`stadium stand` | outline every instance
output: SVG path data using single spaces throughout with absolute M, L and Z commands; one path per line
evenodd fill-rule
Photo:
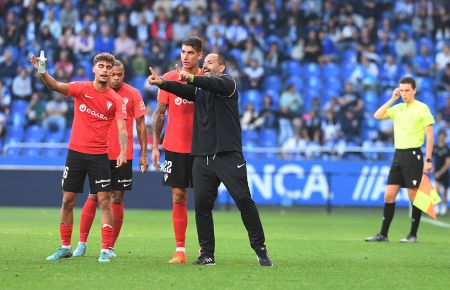
M 241 94 L 240 107 L 242 114 L 249 103 L 253 104 L 256 116 L 253 121 L 257 124 L 246 129 L 243 138 L 245 148 L 266 147 L 279 147 L 299 129 L 295 120 L 307 120 L 312 109 L 319 118 L 321 140 L 308 140 L 308 135 L 300 134 L 307 144 L 314 141 L 315 146 L 324 146 L 325 115 L 332 109 L 341 128 L 346 128 L 346 110 L 356 102 L 363 107 L 361 114 L 354 115 L 360 125 L 352 134 L 362 137 L 342 138 L 353 146 L 368 148 L 387 145 L 377 125 L 371 120 L 374 110 L 388 99 L 399 78 L 410 74 L 418 80 L 418 99 L 428 104 L 435 116 L 439 113 L 442 120 L 438 127 L 450 136 L 449 114 L 450 80 L 450 38 L 449 1 L 439 0 L 408 1 L 408 5 L 399 5 L 400 1 L 373 0 L 375 7 L 372 12 L 362 1 L 326 0 L 260 0 L 238 1 L 234 0 L 114 1 L 71 1 L 73 7 L 78 13 L 68 11 L 63 1 L 40 1 L 0 1 L 0 144 L 3 154 L 18 156 L 58 156 L 63 153 L 61 148 L 15 148 L 16 143 L 67 142 L 70 129 L 47 133 L 42 127 L 42 120 L 31 118 L 28 109 L 30 96 L 23 86 L 31 82 L 32 92 L 37 93 L 42 106 L 53 99 L 50 93 L 31 72 L 27 57 L 44 49 L 49 60 L 48 70 L 60 81 L 87 80 L 92 76 L 90 62 L 97 49 L 109 50 L 125 63 L 126 81 L 140 90 L 148 106 L 155 106 L 156 91 L 145 86 L 146 79 L 140 68 L 152 65 L 159 72 L 171 70 L 179 55 L 179 32 L 172 29 L 178 25 L 181 12 L 187 20 L 182 29 L 205 39 L 206 53 L 219 49 L 238 67 L 229 71 L 238 81 Z M 279 106 L 281 95 L 290 85 L 294 86 L 303 103 L 294 113 Z M 272 98 L 275 127 L 268 129 L 258 123 L 268 111 L 263 105 L 265 95 Z M 245 67 L 254 60 L 264 70 L 261 81 L 254 82 L 246 80 Z M 352 154 L 343 157 L 375 159 L 382 158 L 383 154 Z M 349 102 L 344 88 L 348 82 L 353 85 L 355 99 Z M 72 115 L 69 104 L 66 126 L 70 127 Z M 197 7 L 204 7 L 205 15 L 196 15 Z M 277 154 L 265 154 L 264 158 L 274 158 Z M 327 106 L 335 97 L 335 106 Z M 19 76 L 21 71 L 26 78 L 21 80 Z M 409 5 L 408 14 L 402 9 Z

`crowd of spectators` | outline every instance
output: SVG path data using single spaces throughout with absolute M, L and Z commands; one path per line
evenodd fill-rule
M 436 131 L 450 129 L 450 2 L 442 0 L 264 0 L 154 0 L 98 0 L 76 1 L 0 0 L 0 146 L 17 139 L 7 137 L 20 125 L 26 131 L 27 127 L 40 126 L 48 133 L 68 130 L 71 123 L 73 104 L 62 102 L 63 96 L 52 94 L 45 88 L 27 60 L 28 56 L 44 50 L 49 61 L 48 70 L 58 80 L 67 82 L 92 79 L 91 60 L 97 52 L 110 52 L 125 63 L 126 81 L 140 90 L 148 106 L 155 107 L 157 91 L 145 83 L 149 64 L 159 73 L 173 69 L 178 60 L 181 41 L 188 36 L 199 36 L 204 40 L 205 52 L 222 51 L 228 58 L 227 71 L 239 82 L 241 118 L 245 147 L 276 147 L 289 150 L 324 147 L 361 146 L 367 148 L 392 144 L 392 121 L 374 122 L 372 115 L 376 108 L 388 99 L 399 78 L 410 74 L 418 80 L 418 99 L 428 104 L 436 118 Z M 285 158 L 302 158 L 313 155 L 284 153 Z

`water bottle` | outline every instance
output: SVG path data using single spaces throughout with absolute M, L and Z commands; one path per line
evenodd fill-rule
M 38 73 L 42 73 L 41 74 L 45 72 L 46 68 L 46 59 L 44 55 L 44 51 L 42 50 L 40 51 L 39 62 L 38 69 Z

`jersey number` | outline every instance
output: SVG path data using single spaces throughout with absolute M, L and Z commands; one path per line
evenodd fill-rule
M 164 167 L 163 172 L 165 173 L 169 173 L 169 174 L 171 173 L 172 161 L 169 161 L 165 160 L 164 163 Z
M 68 174 L 69 168 L 70 167 L 65 167 L 64 170 L 63 174 L 63 178 L 66 179 Z

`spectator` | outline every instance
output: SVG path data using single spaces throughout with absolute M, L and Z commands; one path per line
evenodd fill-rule
M 298 25 L 297 20 L 294 15 L 289 15 L 287 19 L 287 24 L 282 27 L 281 28 L 279 33 L 283 40 L 285 44 L 289 47 L 293 46 L 298 40 L 301 34 L 300 26 Z
M 397 0 L 395 4 L 394 11 L 395 17 L 398 23 L 411 23 L 412 18 L 414 14 L 414 4 L 412 0 Z
M 357 92 L 354 91 L 354 87 L 351 83 L 347 83 L 345 86 L 345 90 L 343 95 L 341 96 L 339 100 L 340 112 L 344 112 L 350 110 L 355 113 L 355 117 L 360 118 L 362 117 L 362 111 L 364 107 L 364 104 L 360 96 Z
M 355 68 L 350 77 L 350 81 L 355 84 L 357 83 L 363 85 L 360 87 L 364 90 L 369 89 L 373 90 L 374 88 L 375 90 L 378 83 L 378 75 L 379 73 L 377 65 L 372 62 L 365 56 L 361 56 L 361 62 L 357 64 Z
M 444 70 L 446 66 L 450 63 L 450 44 L 447 44 L 443 46 L 441 51 L 439 51 L 436 55 L 436 68 L 439 70 Z
M 361 123 L 359 119 L 352 110 L 345 110 L 340 125 L 344 138 L 346 142 L 351 142 L 355 144 L 360 144 L 361 139 Z
M 255 89 L 259 88 L 261 82 L 264 76 L 265 72 L 263 66 L 259 63 L 257 59 L 251 59 L 249 65 L 244 68 L 243 72 L 247 83 L 249 88 Z
M 137 39 L 140 43 L 146 43 L 150 38 L 150 33 L 148 21 L 145 15 L 144 14 L 140 14 L 139 17 L 139 21 L 136 25 L 135 27 Z
M 12 94 L 15 99 L 18 99 L 29 100 L 31 96 L 32 92 L 32 87 L 31 78 L 27 69 L 25 68 L 19 68 L 19 74 L 13 79 L 12 86 Z
M 264 61 L 264 56 L 262 51 L 257 47 L 255 45 L 254 41 L 250 38 L 245 41 L 245 49 L 242 54 L 242 63 L 247 66 L 250 65 L 251 60 L 256 60 L 261 65 Z
M 72 76 L 74 68 L 72 61 L 69 58 L 69 52 L 66 50 L 62 50 L 59 55 L 59 60 L 56 62 L 55 69 L 60 69 L 62 72 L 64 80 L 65 79 L 66 79 L 70 80 Z
M 322 46 L 320 39 L 319 39 L 317 31 L 313 30 L 309 30 L 308 37 L 305 42 L 304 53 L 304 58 L 305 62 L 311 62 L 316 63 L 321 62 L 321 57 L 323 49 Z
M 53 99 L 47 102 L 45 110 L 46 110 L 46 116 L 42 122 L 43 128 L 48 132 L 63 132 L 66 128 L 66 115 L 68 108 L 67 102 L 64 101 L 64 95 L 57 93 L 53 93 Z
M 242 130 L 244 131 L 253 130 L 255 129 L 255 122 L 258 118 L 258 114 L 255 110 L 254 104 L 251 102 L 249 102 L 246 107 L 245 110 L 242 115 L 240 121 Z
M 166 12 L 163 8 L 158 8 L 157 13 L 156 19 L 151 25 L 151 35 L 154 40 L 160 41 L 167 42 L 171 40 L 173 36 L 173 27 L 168 18 Z
M 0 36 L 3 40 L 3 41 L 9 45 L 17 46 L 19 45 L 20 37 L 21 34 L 19 28 L 18 23 L 19 23 L 15 13 L 11 11 L 10 11 L 6 14 L 5 21 L 0 27 Z
M 4 84 L 0 78 L 0 137 L 3 137 L 5 124 L 7 119 L 8 119 L 10 112 L 11 96 L 8 89 L 7 88 Z
M 16 75 L 17 71 L 17 63 L 14 61 L 12 52 L 10 49 L 6 49 L 3 53 L 2 57 L 0 57 L 0 78 L 4 81 L 6 86 L 9 86 Z
M 232 19 L 230 24 L 227 28 L 226 31 L 225 36 L 228 42 L 229 47 L 232 48 L 242 48 L 244 41 L 248 39 L 248 35 L 247 31 L 244 26 L 241 25 L 240 19 L 237 17 Z
M 397 86 L 397 82 L 399 74 L 399 68 L 395 60 L 393 55 L 389 54 L 386 58 L 384 62 L 381 67 L 380 76 L 381 85 L 385 88 L 393 88 Z
M 62 27 L 60 22 L 56 19 L 55 18 L 54 10 L 49 10 L 47 16 L 47 18 L 42 21 L 40 25 L 40 29 L 41 31 L 45 28 L 43 27 L 48 27 L 54 39 L 58 39 L 61 35 L 62 31 Z
M 281 108 L 286 108 L 289 113 L 293 115 L 297 115 L 298 116 L 302 114 L 303 100 L 295 85 L 293 84 L 289 84 L 284 92 L 282 92 L 279 103 Z
M 192 27 L 190 23 L 189 22 L 188 16 L 184 13 L 177 15 L 177 19 L 173 24 L 173 39 L 178 47 L 184 39 L 185 39 L 187 35 L 189 35 L 192 29 Z
M 224 36 L 226 32 L 226 27 L 223 23 L 219 15 L 217 14 L 213 14 L 212 16 L 211 23 L 207 26 L 206 31 L 206 38 L 208 39 L 214 37 L 215 31 L 217 31 L 218 32 L 220 36 Z
M 136 41 L 129 37 L 126 31 L 127 30 L 123 30 L 115 40 L 114 48 L 114 54 L 119 57 L 123 55 L 130 57 L 134 55 L 136 51 Z
M 440 5 L 437 9 L 437 14 L 434 20 L 435 25 L 435 29 L 434 36 L 435 34 L 435 39 L 439 42 L 450 39 L 450 14 L 449 14 L 447 9 L 444 5 Z
M 74 28 L 75 24 L 79 21 L 79 13 L 78 9 L 75 9 L 72 4 L 72 1 L 65 1 L 63 7 L 60 12 L 60 18 L 61 25 L 63 29 L 72 28 Z
M 427 44 L 422 44 L 420 47 L 420 53 L 413 58 L 414 68 L 415 72 L 417 76 L 426 77 L 430 77 L 433 71 L 434 67 L 434 58 L 430 55 L 429 50 L 429 48 Z
M 438 90 L 449 92 L 450 92 L 450 63 L 448 63 L 445 68 L 440 77 L 440 79 L 437 85 Z
M 303 60 L 304 55 L 305 53 L 304 44 L 304 40 L 301 38 L 299 38 L 297 42 L 294 46 L 291 51 L 291 57 L 292 59 L 300 61 Z
M 109 25 L 104 24 L 101 26 L 101 30 L 100 33 L 96 36 L 94 45 L 96 53 L 97 52 L 104 52 L 113 53 L 115 49 L 115 41 Z
M 277 42 L 274 42 L 270 43 L 270 48 L 266 55 L 265 56 L 265 70 L 268 76 L 269 75 L 280 74 L 280 65 L 283 60 L 282 54 L 279 50 L 279 46 L 278 46 Z
M 409 62 L 411 61 L 412 57 L 414 57 L 416 53 L 416 45 L 414 40 L 410 38 L 406 30 L 401 30 L 400 33 L 400 37 L 395 42 L 395 48 L 396 54 L 400 61 L 404 63 Z
M 289 160 L 296 159 L 301 159 L 301 153 L 305 151 L 306 147 L 306 142 L 302 137 L 301 132 L 297 131 L 294 131 L 293 135 L 284 141 L 281 146 L 281 153 L 280 151 L 281 158 Z
M 85 68 L 82 66 L 80 66 L 75 69 L 75 72 L 72 78 L 71 79 L 72 82 L 77 81 L 86 81 L 90 79 L 91 78 L 87 75 L 86 74 Z
M 307 138 L 308 141 L 313 141 L 317 143 L 321 143 L 322 136 L 321 125 L 322 121 L 316 110 L 311 110 L 309 113 L 304 115 L 303 118 L 305 126 Z
M 72 28 L 69 27 L 64 29 L 63 34 L 59 39 L 58 42 L 59 46 L 65 49 L 68 49 L 72 51 L 76 46 L 77 38 L 73 33 L 73 28 Z
M 39 29 L 39 25 L 38 24 L 34 18 L 33 14 L 29 13 L 30 14 L 26 14 L 26 21 L 24 25 L 25 42 L 30 43 L 36 40 L 38 33 Z
M 439 110 L 439 114 L 440 112 L 444 121 L 448 123 L 450 122 L 450 98 L 446 98 L 446 103 L 445 107 L 444 107 Z
M 434 24 L 431 15 L 428 15 L 426 9 L 421 9 L 416 11 L 416 15 L 414 16 L 412 24 L 413 30 L 416 36 L 421 37 L 426 36 L 430 37 L 432 32 L 434 28 Z
M 278 128 L 278 118 L 277 114 L 274 110 L 273 101 L 272 97 L 269 95 L 265 95 L 263 101 L 263 106 L 258 115 L 258 119 L 255 122 L 255 127 L 263 129 L 273 129 L 277 130 Z
M 85 61 L 90 61 L 90 58 L 93 56 L 94 52 L 94 40 L 92 36 L 87 28 L 83 28 L 80 32 L 76 37 L 76 44 L 74 48 L 74 53 L 78 54 L 80 60 Z
M 28 124 L 29 126 L 36 125 L 41 125 L 43 118 L 44 120 L 46 110 L 45 107 L 46 105 L 44 100 L 42 100 L 40 95 L 36 92 L 34 92 L 31 97 L 31 99 L 25 112 L 26 116 L 27 116 Z
M 148 69 L 149 65 L 147 61 L 147 57 L 144 55 L 144 51 L 143 47 L 139 45 L 136 50 L 136 54 L 132 59 L 131 64 L 132 70 L 132 75 L 135 76 L 147 76 L 148 72 Z
M 340 130 L 340 125 L 338 121 L 337 122 L 336 112 L 333 110 L 327 110 L 325 115 L 325 119 L 322 121 L 321 125 L 321 129 L 323 133 L 323 139 L 322 141 L 325 146 L 329 146 L 333 145 L 339 140 L 341 135 Z

